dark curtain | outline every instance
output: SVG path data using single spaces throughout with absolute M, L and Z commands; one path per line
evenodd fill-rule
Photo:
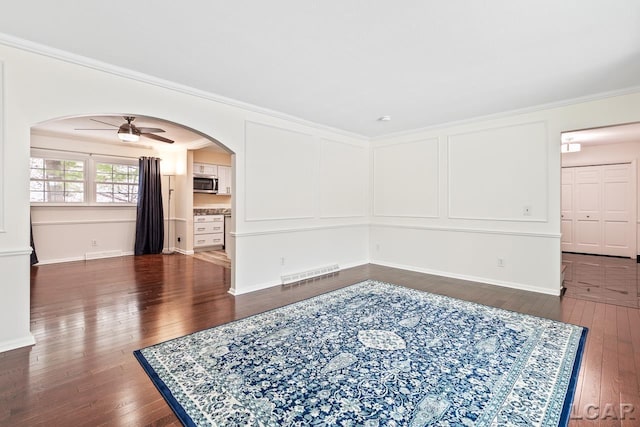
M 154 254 L 162 253 L 164 240 L 164 229 L 163 206 L 161 184 L 160 159 L 152 157 L 141 157 L 139 160 L 139 181 L 137 211 L 136 228 L 135 255 Z
M 30 245 L 32 249 L 32 251 L 30 257 L 30 264 L 33 265 L 37 263 L 38 263 L 38 259 L 33 238 L 32 224 L 31 217 L 30 220 Z

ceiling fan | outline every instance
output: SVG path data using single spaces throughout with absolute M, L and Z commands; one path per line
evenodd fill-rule
M 157 128 L 138 127 L 131 123 L 135 120 L 135 116 L 122 116 L 127 121 L 120 126 L 92 118 L 90 120 L 110 126 L 114 128 L 118 128 L 117 133 L 120 140 L 124 142 L 137 142 L 141 136 L 159 141 L 169 143 L 174 143 L 174 141 L 170 139 L 155 134 L 165 132 L 163 129 Z M 77 128 L 74 130 L 107 130 L 112 131 L 113 129 L 96 128 L 92 129 L 85 129 Z

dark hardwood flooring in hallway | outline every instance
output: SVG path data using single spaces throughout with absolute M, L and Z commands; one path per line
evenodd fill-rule
M 31 324 L 37 345 L 0 354 L 0 426 L 108 426 L 179 425 L 178 421 L 133 356 L 133 350 L 290 303 L 371 278 L 516 311 L 588 326 L 590 330 L 577 388 L 571 426 L 640 426 L 640 309 L 566 297 L 562 298 L 371 265 L 352 268 L 331 276 L 298 285 L 272 288 L 235 297 L 227 293 L 230 282 L 230 270 L 185 255 L 152 256 L 128 257 L 32 267 L 31 293 L 32 297 Z M 632 405 L 633 412 L 622 419 L 621 405 Z

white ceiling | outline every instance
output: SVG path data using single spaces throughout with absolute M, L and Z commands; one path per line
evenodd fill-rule
M 497 0 L 487 1 L 383 0 L 271 1 L 223 0 L 183 2 L 160 0 L 151 3 L 119 0 L 104 2 L 61 0 L 55 1 L 19 1 L 3 6 L 0 15 L 0 32 L 223 96 L 362 135 L 372 137 L 617 90 L 640 86 L 640 0 Z M 386 114 L 393 118 L 385 123 L 375 120 Z
M 173 140 L 173 144 L 158 141 L 142 136 L 138 142 L 130 143 L 124 143 L 119 140 L 117 133 L 119 126 L 126 121 L 121 115 L 99 115 L 95 116 L 83 116 L 60 119 L 43 123 L 32 128 L 36 133 L 87 140 L 110 144 L 137 146 L 141 145 L 162 150 L 185 149 L 198 149 L 206 147 L 215 151 L 227 151 L 214 141 L 186 127 L 164 120 L 142 116 L 136 117 L 132 124 L 138 127 L 159 128 L 165 130 L 157 135 Z

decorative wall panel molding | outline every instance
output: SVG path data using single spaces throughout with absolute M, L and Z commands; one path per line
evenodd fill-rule
M 297 219 L 311 218 L 315 217 L 316 207 L 318 156 L 314 136 L 294 131 L 263 124 L 247 121 L 245 127 L 245 221 Z
M 448 136 L 448 186 L 449 218 L 477 220 L 542 222 L 547 221 L 548 198 L 548 135 L 546 122 L 533 122 Z
M 373 149 L 373 216 L 439 218 L 439 138 L 432 138 L 423 140 L 391 145 L 380 146 Z
M 365 217 L 367 213 L 367 195 L 369 191 L 368 184 L 369 179 L 367 166 L 368 162 L 368 151 L 366 147 L 325 139 L 321 139 L 321 145 L 319 182 L 320 204 L 320 217 L 329 218 Z

